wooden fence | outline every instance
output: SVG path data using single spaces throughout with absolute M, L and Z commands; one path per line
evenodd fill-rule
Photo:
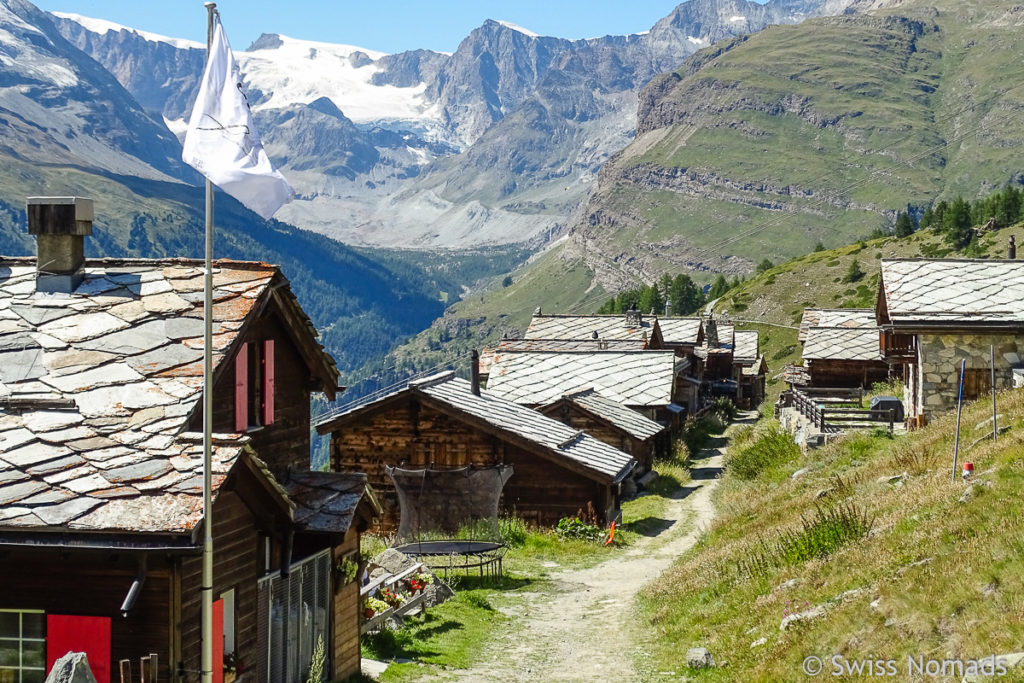
M 793 389 L 783 392 L 780 399 L 779 407 L 792 407 L 805 417 L 822 433 L 836 433 L 850 429 L 875 428 L 886 424 L 891 434 L 894 428 L 895 414 L 894 409 L 874 410 L 860 408 L 863 392 L 859 389 L 817 389 Z M 852 409 L 852 404 L 859 407 Z

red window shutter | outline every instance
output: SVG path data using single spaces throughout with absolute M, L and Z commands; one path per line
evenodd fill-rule
M 249 423 L 248 414 L 248 344 L 242 344 L 235 358 L 235 431 L 239 433 L 246 431 Z
M 47 650 L 47 673 L 51 670 L 57 660 L 69 652 L 85 652 L 92 673 L 98 683 L 110 683 L 111 665 L 111 619 L 107 617 L 73 616 L 49 614 L 47 618 L 46 646 Z
M 263 385 L 262 389 L 263 407 L 263 424 L 268 425 L 274 423 L 274 398 L 275 376 L 274 339 L 269 339 L 264 341 L 263 354 Z
M 224 671 L 223 672 L 224 649 L 224 603 L 223 598 L 212 602 L 212 651 L 212 677 L 213 683 L 223 683 Z

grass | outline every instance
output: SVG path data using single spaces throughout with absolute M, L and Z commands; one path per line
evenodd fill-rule
M 730 467 L 717 492 L 718 517 L 696 547 L 642 593 L 639 607 L 643 628 L 652 636 L 644 667 L 654 671 L 684 671 L 687 647 L 708 646 L 721 668 L 699 673 L 702 681 L 797 679 L 804 657 L 841 653 L 848 659 L 872 657 L 905 661 L 908 656 L 967 659 L 1018 651 L 1024 638 L 1024 541 L 1019 524 L 1024 508 L 1024 391 L 998 394 L 998 407 L 1010 429 L 996 444 L 984 438 L 960 457 L 975 463 L 976 481 L 971 497 L 961 503 L 966 484 L 950 481 L 954 415 L 942 417 L 921 431 L 894 438 L 878 434 L 854 433 L 810 454 L 791 453 L 751 480 L 740 479 Z M 986 430 L 973 428 L 991 414 L 991 402 L 980 401 L 965 407 L 961 444 L 973 444 Z M 821 607 L 821 615 L 781 630 L 784 616 Z M 742 448 L 758 442 L 765 427 L 737 436 Z M 767 561 L 750 561 L 767 553 Z

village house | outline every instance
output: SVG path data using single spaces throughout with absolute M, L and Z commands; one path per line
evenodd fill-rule
M 767 367 L 764 357 L 760 352 L 759 345 L 759 332 L 755 330 L 733 330 L 733 379 L 736 383 L 736 390 L 735 401 L 738 406 L 749 409 L 756 408 L 765 397 Z
M 556 400 L 537 409 L 542 413 L 632 455 L 638 461 L 640 473 L 650 470 L 656 454 L 667 455 L 670 444 L 666 427 L 652 420 L 624 405 L 603 396 L 592 388 L 588 388 L 574 392 L 566 393 Z
M 78 198 L 40 198 L 28 202 L 29 232 L 37 236 L 38 258 L 7 258 L 0 261 L 0 568 L 0 628 L 3 680 L 41 681 L 52 662 L 70 650 L 86 652 L 98 681 L 108 683 L 116 661 L 158 655 L 158 681 L 198 681 L 200 665 L 200 590 L 203 504 L 202 410 L 203 262 L 183 259 L 83 259 L 83 239 L 91 233 L 92 202 Z M 303 681 L 319 638 L 324 640 L 328 674 L 336 679 L 360 670 L 358 586 L 344 581 L 338 569 L 358 560 L 359 538 L 379 510 L 362 474 L 309 472 L 311 391 L 337 395 L 337 371 L 278 267 L 261 263 L 218 261 L 214 273 L 214 392 L 213 483 L 215 673 L 232 666 L 247 680 L 274 683 Z
M 690 359 L 695 369 L 697 367 L 696 358 L 696 351 L 704 342 L 705 337 L 703 321 L 700 317 L 660 317 L 658 321 L 664 348 L 675 350 L 677 355 Z
M 511 338 L 506 337 L 500 340 L 496 348 L 484 348 L 479 355 L 479 369 L 481 382 L 486 386 L 492 362 L 497 354 L 504 352 L 529 351 L 550 352 L 589 352 L 606 350 L 623 351 L 640 351 L 647 348 L 647 342 L 639 339 L 627 339 L 605 340 L 597 339 L 577 340 L 557 339 L 559 340 Z
M 607 351 L 581 352 L 497 352 L 492 361 L 486 388 L 492 393 L 525 406 L 537 408 L 558 400 L 563 394 L 590 387 L 604 397 L 638 411 L 648 418 L 674 429 L 686 408 L 688 384 L 682 379 L 688 368 L 687 360 L 677 357 L 672 350 L 629 352 Z
M 879 330 L 873 309 L 806 309 L 800 325 L 799 340 L 803 346 L 802 356 L 805 378 L 802 384 L 816 388 L 870 388 L 874 383 L 885 381 L 888 376 L 888 366 L 882 357 L 879 336 Z
M 881 261 L 881 282 L 876 309 L 877 322 L 881 329 L 882 354 L 886 360 L 902 366 L 905 385 L 904 402 L 909 426 L 920 426 L 936 415 L 955 408 L 958 398 L 961 362 L 967 361 L 962 393 L 967 401 L 986 396 L 991 388 L 990 350 L 994 354 L 995 388 L 1007 388 L 1013 385 L 1014 371 L 1024 367 L 1024 261 L 967 259 L 892 259 Z
M 704 335 L 703 344 L 695 348 L 695 354 L 702 363 L 702 373 L 700 379 L 704 382 L 711 383 L 722 380 L 733 380 L 733 362 L 734 325 L 718 321 L 710 314 L 704 322 Z
M 514 469 L 503 490 L 501 509 L 538 525 L 551 525 L 590 506 L 602 525 L 620 517 L 621 483 L 633 470 L 637 462 L 629 455 L 567 425 L 481 389 L 477 383 L 459 379 L 450 372 L 411 382 L 402 389 L 328 417 L 316 427 L 320 434 L 330 434 L 332 469 L 365 472 L 385 511 L 380 524 L 385 529 L 398 528 L 401 512 L 394 486 L 384 469 L 393 467 L 446 470 L 510 465 Z

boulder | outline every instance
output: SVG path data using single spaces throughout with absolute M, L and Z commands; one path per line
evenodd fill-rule
M 98 683 L 93 675 L 88 663 L 87 655 L 82 653 L 69 652 L 56 661 L 50 673 L 46 679 L 46 683 Z
M 821 604 L 803 612 L 791 614 L 782 619 L 780 623 L 780 630 L 785 631 L 794 624 L 810 621 L 825 616 L 826 610 Z
M 710 668 L 715 666 L 713 655 L 705 648 L 701 647 L 693 647 L 688 649 L 686 657 L 687 665 L 691 668 L 697 669 Z

